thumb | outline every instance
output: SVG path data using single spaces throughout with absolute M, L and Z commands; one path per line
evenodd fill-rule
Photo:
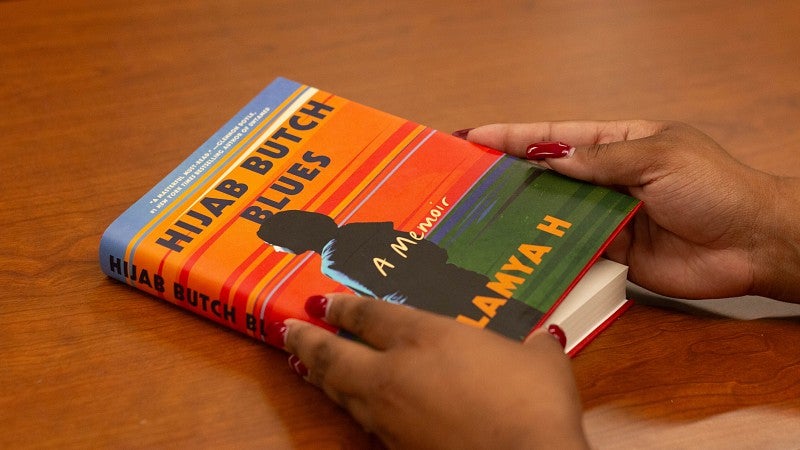
M 526 124 L 496 124 L 486 125 L 470 130 L 467 134 L 470 141 L 498 149 L 512 155 L 538 160 L 562 174 L 597 184 L 634 186 L 641 185 L 654 170 L 654 161 L 666 162 L 672 146 L 663 133 L 674 126 L 669 122 L 633 120 L 616 121 L 587 121 L 541 122 Z M 550 149 L 546 148 L 537 156 L 525 151 L 532 143 L 550 145 Z M 568 148 L 576 146 L 570 157 L 559 158 L 551 157 Z
M 547 158 L 543 160 L 552 169 L 564 175 L 599 185 L 634 186 L 642 186 L 652 179 L 654 173 L 663 161 L 665 153 L 660 148 L 659 135 L 639 139 L 595 144 L 577 147 L 568 155 L 562 158 Z
M 531 333 L 523 342 L 523 345 L 533 348 L 551 348 L 559 350 L 563 352 L 567 339 L 560 327 L 551 325 L 548 329 L 538 328 Z

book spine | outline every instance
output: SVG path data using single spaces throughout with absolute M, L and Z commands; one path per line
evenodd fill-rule
M 215 133 L 149 191 L 117 218 L 105 231 L 100 241 L 99 260 L 102 271 L 112 278 L 246 334 L 256 335 L 255 328 L 243 305 L 223 298 L 226 278 L 197 280 L 198 274 L 189 282 L 189 273 L 196 273 L 185 265 L 189 254 L 206 241 L 234 211 L 226 207 L 241 198 L 246 186 L 240 180 L 234 181 L 228 173 L 243 164 L 242 157 L 264 134 L 285 120 L 304 101 L 317 93 L 317 89 L 286 79 L 278 78 L 254 98 Z M 192 209 L 196 203 L 208 206 L 212 210 Z M 256 167 L 251 170 L 239 170 L 258 175 Z
M 193 289 L 173 277 L 162 275 L 163 267 L 157 267 L 151 264 L 131 262 L 126 256 L 127 243 L 120 239 L 113 230 L 104 235 L 101 242 L 103 251 L 100 256 L 102 269 L 105 274 L 116 280 L 218 323 L 243 333 L 253 335 L 253 333 L 247 333 L 247 326 L 248 318 L 244 311 L 238 311 L 236 306 L 223 301 L 203 291 Z M 212 289 L 207 292 L 219 292 L 219 289 Z M 176 271 L 166 271 L 171 274 Z

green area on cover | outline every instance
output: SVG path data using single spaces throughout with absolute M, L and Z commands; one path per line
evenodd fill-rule
M 469 206 L 470 211 L 448 227 L 445 235 L 440 238 L 440 244 L 448 250 L 451 263 L 485 273 L 492 279 L 511 256 L 517 256 L 521 262 L 535 268 L 531 275 L 510 271 L 505 272 L 526 279 L 514 292 L 514 297 L 542 311 L 546 311 L 556 301 L 635 206 L 637 200 L 609 189 L 584 183 L 525 164 L 514 163 L 502 168 L 502 174 L 481 186 L 480 200 Z M 561 238 L 536 229 L 547 214 L 572 223 Z M 535 266 L 517 250 L 522 243 L 553 247 L 542 258 L 541 264 Z

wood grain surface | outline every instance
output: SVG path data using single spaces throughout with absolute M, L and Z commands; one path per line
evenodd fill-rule
M 0 448 L 134 448 L 138 447 L 251 448 L 370 448 L 380 444 L 315 389 L 296 377 L 287 366 L 285 355 L 105 278 L 96 262 L 100 234 L 110 222 L 198 146 L 275 76 L 289 77 L 448 132 L 490 122 L 578 119 L 650 118 L 683 120 L 707 132 L 738 158 L 762 170 L 783 175 L 800 175 L 800 2 L 790 1 L 512 1 L 474 2 L 166 1 L 0 1 L 0 284 Z M 596 448 L 799 448 L 800 438 L 800 315 L 743 321 L 688 307 L 668 308 L 640 302 L 573 360 L 585 410 L 586 433 Z

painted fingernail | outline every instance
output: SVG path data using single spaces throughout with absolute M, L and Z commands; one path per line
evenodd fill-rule
M 291 354 L 288 359 L 289 365 L 296 374 L 305 379 L 309 376 L 309 370 L 305 365 L 300 359 L 300 358 L 293 354 Z
M 548 326 L 547 331 L 558 341 L 562 348 L 565 348 L 567 340 L 566 334 L 564 332 L 558 325 L 552 324 Z
M 281 349 L 285 347 L 285 339 L 287 328 L 284 322 L 271 322 L 267 327 L 266 332 L 266 336 L 265 338 L 268 344 L 272 345 Z
M 320 295 L 313 295 L 306 300 L 305 306 L 305 310 L 308 315 L 312 317 L 321 318 L 325 318 L 329 301 L 327 297 Z
M 545 141 L 529 145 L 526 150 L 526 158 L 529 160 L 542 160 L 548 158 L 561 158 L 571 156 L 575 149 L 575 148 L 562 142 L 554 141 Z
M 464 139 L 466 140 L 469 133 L 473 128 L 465 128 L 467 129 L 463 129 L 452 132 L 452 135 L 459 138 Z

